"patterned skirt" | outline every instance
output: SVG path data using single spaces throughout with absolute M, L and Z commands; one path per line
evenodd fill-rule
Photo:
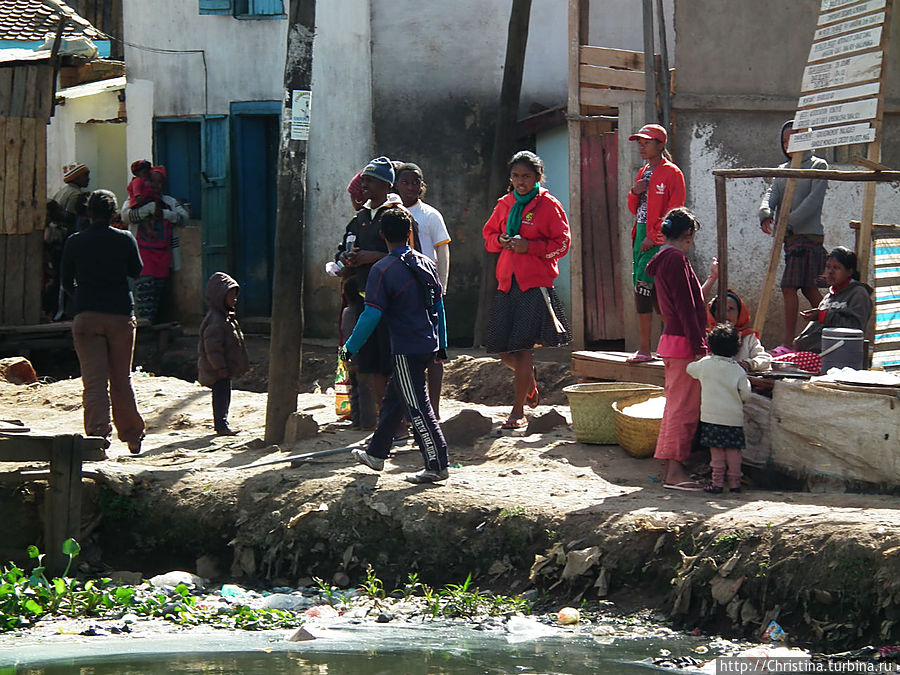
M 699 441 L 701 445 L 712 448 L 731 449 L 736 449 L 741 450 L 745 448 L 745 439 L 744 432 L 742 427 L 737 427 L 701 422 L 700 427 Z
M 827 257 L 827 252 L 821 243 L 801 237 L 789 243 L 785 243 L 784 248 L 785 265 L 781 283 L 781 288 L 801 288 L 817 286 L 822 288 L 826 285 L 822 277 Z
M 490 314 L 485 345 L 489 353 L 504 353 L 532 349 L 537 346 L 561 346 L 571 342 L 571 332 L 562 304 L 553 288 L 533 288 L 523 293 L 514 277 L 509 293 L 497 290 Z M 548 300 L 552 311 L 548 307 Z
M 167 279 L 150 276 L 142 276 L 134 281 L 133 289 L 134 297 L 135 312 L 138 318 L 146 319 L 152 324 L 156 323 L 159 306 L 166 285 Z

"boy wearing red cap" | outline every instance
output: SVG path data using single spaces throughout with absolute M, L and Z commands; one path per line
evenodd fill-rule
M 661 227 L 664 216 L 671 209 L 685 205 L 685 184 L 682 172 L 671 160 L 666 149 L 667 131 L 659 124 L 647 124 L 628 139 L 637 142 L 640 156 L 645 163 L 640 169 L 636 180 L 628 194 L 628 208 L 635 216 L 631 235 L 633 246 L 633 278 L 635 302 L 640 324 L 640 343 L 638 351 L 627 360 L 632 364 L 651 360 L 650 334 L 653 311 L 657 309 L 653 277 L 646 273 L 647 264 L 665 242 Z

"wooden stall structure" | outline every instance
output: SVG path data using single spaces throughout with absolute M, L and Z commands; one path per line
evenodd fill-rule
M 0 325 L 11 326 L 37 324 L 40 318 L 43 250 L 43 232 L 46 210 L 46 148 L 47 124 L 52 113 L 55 74 L 52 55 L 48 51 L 27 53 L 17 49 L 10 55 L 0 54 Z
M 69 538 L 79 539 L 81 531 L 81 485 L 83 461 L 99 461 L 107 458 L 104 448 L 108 445 L 105 439 L 97 437 L 83 437 L 77 434 L 53 435 L 35 432 L 15 422 L 0 421 L 0 462 L 49 462 L 49 488 L 45 498 L 44 525 L 44 547 L 51 573 L 60 575 L 68 558 L 62 554 L 62 543 Z
M 606 48 L 589 44 L 589 0 L 569 0 L 569 74 L 567 114 L 569 141 L 570 224 L 572 239 L 570 251 L 573 343 L 576 349 L 583 349 L 586 343 L 626 338 L 623 299 L 623 252 L 626 244 L 620 235 L 620 224 L 626 220 L 627 209 L 619 196 L 622 172 L 631 173 L 630 148 L 626 139 L 645 122 L 645 108 L 652 107 L 654 111 L 651 121 L 664 118 L 667 110 L 669 73 L 662 56 L 653 54 L 653 28 L 652 11 L 648 23 L 645 16 L 645 47 L 649 30 L 651 38 L 645 52 Z

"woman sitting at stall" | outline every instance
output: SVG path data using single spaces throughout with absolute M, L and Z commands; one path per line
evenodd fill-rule
M 772 359 L 771 355 L 765 350 L 760 341 L 758 333 L 750 327 L 751 317 L 749 308 L 735 292 L 728 290 L 726 300 L 726 321 L 735 326 L 740 336 L 739 349 L 733 358 L 747 372 L 765 371 L 769 369 Z M 709 303 L 708 319 L 709 323 L 708 330 L 712 330 L 717 324 L 717 297 Z

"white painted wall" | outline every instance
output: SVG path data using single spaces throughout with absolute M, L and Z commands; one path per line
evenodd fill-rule
M 536 151 L 543 161 L 545 166 L 545 186 L 562 204 L 567 216 L 570 212 L 569 207 L 569 177 L 568 132 L 566 126 L 560 126 L 538 135 L 536 142 Z M 559 275 L 554 283 L 554 287 L 561 300 L 570 319 L 572 315 L 570 269 L 571 271 L 571 254 L 566 254 L 559 262 Z
M 764 179 L 741 179 L 727 181 L 727 201 L 729 232 L 729 284 L 749 305 L 755 317 L 773 240 L 760 231 L 757 213 L 765 188 Z M 698 275 L 703 279 L 716 252 L 716 217 L 713 169 L 734 168 L 735 160 L 718 145 L 710 140 L 713 132 L 712 125 L 700 124 L 694 126 L 690 135 L 690 177 L 687 184 L 688 206 L 696 212 L 704 227 L 697 235 L 693 262 Z M 840 244 L 854 249 L 854 235 L 848 223 L 861 217 L 863 184 L 830 181 L 822 212 L 826 251 Z M 783 258 L 777 276 L 762 341 L 768 348 L 781 344 L 783 327 L 783 305 L 780 286 Z M 900 184 L 879 184 L 876 192 L 875 223 L 893 223 L 900 208 Z M 781 153 L 773 146 L 772 166 L 781 162 Z M 832 166 L 837 169 L 854 170 L 856 166 Z M 808 307 L 806 301 L 801 297 L 801 309 Z M 804 325 L 802 318 L 798 323 L 798 331 Z
M 306 334 L 336 337 L 337 313 L 340 303 L 338 279 L 325 275 L 324 265 L 333 256 L 347 223 L 354 214 L 345 188 L 350 180 L 373 156 L 374 132 L 372 121 L 372 77 L 370 47 L 369 0 L 339 0 L 339 2 L 317 2 L 316 31 L 313 55 L 311 120 L 308 152 L 304 289 Z
M 287 24 L 286 19 L 240 20 L 228 15 L 200 15 L 196 0 L 123 0 L 123 19 L 127 41 L 133 45 L 156 49 L 173 50 L 177 53 L 162 53 L 125 45 L 128 80 L 151 80 L 155 83 L 154 112 L 155 116 L 172 116 L 228 113 L 230 101 L 279 100 L 283 79 Z M 203 50 L 204 54 L 189 53 L 184 50 Z
M 124 143 L 124 124 L 118 122 L 94 123 L 87 129 L 86 124 L 89 120 L 114 120 L 118 118 L 118 91 L 111 91 L 67 100 L 64 105 L 57 105 L 47 131 L 47 194 L 51 197 L 63 185 L 62 167 L 75 161 L 82 161 L 92 170 L 89 187 L 93 189 L 104 188 L 112 190 L 120 200 L 128 181 L 127 167 L 110 159 L 120 153 L 120 148 Z M 96 147 L 87 139 L 92 133 L 98 140 L 102 139 L 104 145 Z M 117 128 L 99 130 L 100 126 Z M 105 155 L 104 159 L 98 160 L 101 153 Z
M 127 147 L 126 170 L 131 177 L 130 166 L 131 162 L 140 159 L 152 160 L 153 154 L 152 134 L 153 125 L 154 83 L 149 80 L 130 79 L 125 88 L 127 124 L 126 129 L 126 141 Z

